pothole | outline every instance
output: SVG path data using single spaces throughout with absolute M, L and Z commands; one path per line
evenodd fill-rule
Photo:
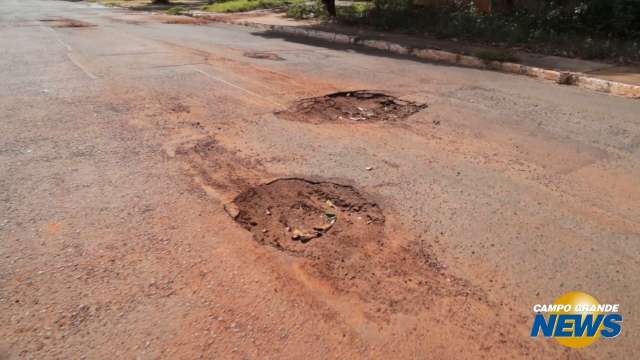
M 380 207 L 365 194 L 352 187 L 329 182 L 315 182 L 302 179 L 281 179 L 251 188 L 238 195 L 225 209 L 234 220 L 250 232 L 257 243 L 273 247 L 287 254 L 299 257 L 302 261 L 296 262 L 293 278 L 329 297 L 349 294 L 361 299 L 364 312 L 373 319 L 388 319 L 389 314 L 399 313 L 412 314 L 429 308 L 441 297 L 465 297 L 465 301 L 472 291 L 466 282 L 443 272 L 436 258 L 422 242 L 409 237 L 405 239 L 402 231 L 391 224 L 390 229 L 386 229 L 386 220 Z
M 96 26 L 96 25 L 83 21 L 65 18 L 54 18 L 50 19 L 42 19 L 39 21 L 48 23 L 48 26 L 58 28 L 83 28 L 92 27 Z
M 270 52 L 259 52 L 251 51 L 249 52 L 245 52 L 243 55 L 246 57 L 258 59 L 262 59 L 276 61 L 281 61 L 286 60 L 278 55 L 278 54 Z
M 234 201 L 226 207 L 227 211 L 239 224 L 252 233 L 254 240 L 261 244 L 272 246 L 280 250 L 311 257 L 327 256 L 339 248 L 362 246 L 367 242 L 381 239 L 385 218 L 377 204 L 366 197 L 352 187 L 328 182 L 314 182 L 301 179 L 280 179 L 269 183 L 254 187 L 238 195 Z
M 288 109 L 276 114 L 289 120 L 315 123 L 332 122 L 392 122 L 402 120 L 414 114 L 427 107 L 427 105 L 404 100 L 382 93 L 363 90 L 332 93 L 324 96 L 304 99 L 299 101 Z

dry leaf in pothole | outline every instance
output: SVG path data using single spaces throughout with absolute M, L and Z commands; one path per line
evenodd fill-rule
M 335 217 L 331 217 L 333 218 L 330 218 L 329 222 L 325 224 L 317 226 L 314 226 L 314 230 L 324 232 L 326 232 L 331 229 L 336 222 L 336 218 Z
M 304 242 L 311 240 L 319 236 L 318 232 L 308 233 L 298 229 L 294 229 L 293 231 L 292 238 L 294 240 L 298 240 Z
M 239 214 L 240 211 L 236 205 L 232 203 L 229 203 L 224 205 L 224 209 L 227 213 L 232 219 L 236 219 Z

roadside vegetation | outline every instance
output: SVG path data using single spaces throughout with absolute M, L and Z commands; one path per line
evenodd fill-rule
M 640 0 L 382 0 L 346 1 L 336 4 L 334 0 L 106 0 L 90 0 L 106 4 L 146 10 L 161 10 L 173 15 L 187 14 L 191 10 L 199 9 L 219 13 L 241 12 L 262 9 L 286 9 L 288 16 L 297 19 L 329 19 L 344 24 L 370 27 L 380 30 L 430 36 L 438 38 L 476 42 L 506 49 L 492 53 L 476 54 L 486 60 L 510 59 L 513 53 L 509 49 L 521 49 L 551 55 L 589 59 L 604 59 L 622 63 L 640 63 Z M 477 6 L 484 3 L 482 11 Z
M 167 12 L 166 13 L 170 15 L 180 15 L 184 14 L 188 12 L 188 9 L 184 7 L 180 6 L 174 6 L 165 11 Z
M 640 61 L 640 0 L 493 0 L 491 11 L 483 12 L 476 7 L 477 0 L 372 0 L 371 2 L 356 2 L 349 6 L 338 6 L 335 19 L 343 23 L 370 26 L 382 30 L 390 30 L 429 35 L 441 38 L 475 41 L 492 45 L 521 48 L 548 54 L 589 59 L 610 59 L 622 62 Z M 327 7 L 320 1 L 313 3 L 305 3 L 289 8 L 288 15 L 295 18 L 327 17 Z
M 368 14 L 374 7 L 374 2 L 358 1 L 345 6 L 345 5 L 336 7 L 336 15 L 339 20 L 344 23 L 355 24 L 365 24 L 367 23 L 366 19 Z M 300 19 L 321 18 L 328 18 L 329 14 L 325 4 L 320 1 L 314 1 L 310 2 L 303 2 L 290 6 L 287 11 L 287 15 L 292 18 Z
M 217 1 L 209 5 L 203 6 L 201 10 L 212 12 L 222 13 L 235 12 L 241 12 L 262 9 L 284 8 L 291 5 L 303 3 L 304 0 L 231 0 L 227 1 Z

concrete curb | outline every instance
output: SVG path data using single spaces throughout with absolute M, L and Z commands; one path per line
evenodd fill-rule
M 291 26 L 273 25 L 254 23 L 250 21 L 240 21 L 226 20 L 206 14 L 194 13 L 193 16 L 200 17 L 206 17 L 212 20 L 220 22 L 245 26 L 272 32 L 317 39 L 334 43 L 356 45 L 389 52 L 395 54 L 412 56 L 425 60 L 473 68 L 483 69 L 527 76 L 540 79 L 552 81 L 564 85 L 570 85 L 618 96 L 636 99 L 640 99 L 640 86 L 622 83 L 591 77 L 585 74 L 577 72 L 565 72 L 528 66 L 515 63 L 492 61 L 488 62 L 476 57 L 440 50 L 421 48 L 414 48 L 383 40 L 363 39 L 356 36 Z

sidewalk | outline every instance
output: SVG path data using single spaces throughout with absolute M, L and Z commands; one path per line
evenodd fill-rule
M 553 81 L 566 85 L 573 85 L 598 91 L 631 98 L 640 98 L 640 66 L 621 66 L 600 62 L 536 54 L 520 51 L 512 52 L 518 60 L 514 63 L 482 60 L 475 55 L 483 51 L 504 52 L 504 49 L 461 42 L 389 33 L 323 22 L 316 20 L 295 20 L 287 18 L 285 14 L 265 10 L 244 13 L 224 14 L 214 14 L 203 12 L 194 12 L 192 16 L 203 17 L 211 20 L 261 28 L 279 33 L 316 38 L 332 42 L 353 44 L 387 51 L 398 54 L 415 56 L 426 60 L 435 61 L 470 67 L 481 68 L 525 75 Z

